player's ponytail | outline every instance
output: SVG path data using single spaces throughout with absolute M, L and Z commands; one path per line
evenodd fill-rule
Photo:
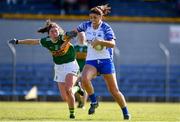
M 45 32 L 49 33 L 49 30 L 53 27 L 57 27 L 59 30 L 61 35 L 62 33 L 63 35 L 64 31 L 57 23 L 50 21 L 52 20 L 47 20 L 45 25 L 46 26 L 41 28 L 36 32 L 43 33 L 47 33 Z
M 110 12 L 111 8 L 112 7 L 107 6 L 109 5 L 107 4 L 99 6 L 98 6 L 91 8 L 90 13 L 93 13 L 104 16 L 105 15 L 109 14 L 111 11 Z
M 49 31 L 49 27 L 51 23 L 51 20 L 47 20 L 45 26 L 46 27 L 41 27 L 37 32 L 41 33 L 45 33 Z

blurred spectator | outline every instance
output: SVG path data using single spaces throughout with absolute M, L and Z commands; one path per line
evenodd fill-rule
M 88 6 L 88 0 L 78 0 L 78 2 L 80 14 L 87 14 L 89 9 Z
M 180 0 L 177 0 L 176 2 L 176 6 L 179 13 L 180 11 Z
M 29 3 L 27 2 L 33 1 L 31 0 L 18 0 L 17 3 L 17 4 L 21 5 L 25 5 Z
M 63 7 L 65 11 L 66 14 L 73 14 L 77 11 L 79 10 L 79 6 L 78 5 L 77 0 L 64 0 Z
M 88 1 L 89 6 L 88 4 L 90 10 L 92 8 L 99 5 L 103 5 L 108 4 L 108 0 L 88 0 Z
M 7 5 L 15 5 L 17 2 L 17 0 L 6 0 Z
M 63 6 L 64 4 L 64 0 L 52 0 L 53 4 L 57 10 L 58 8 L 60 12 L 60 14 L 65 14 L 65 11 Z

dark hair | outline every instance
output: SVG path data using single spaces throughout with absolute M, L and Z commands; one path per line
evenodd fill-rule
M 64 31 L 57 23 L 50 21 L 52 20 L 47 20 L 45 25 L 46 26 L 41 28 L 36 32 L 43 33 L 47 33 L 45 32 L 49 33 L 49 31 L 52 27 L 56 27 L 59 28 L 60 33 L 63 34 L 64 32 Z
M 97 6 L 90 9 L 90 13 L 93 13 L 104 16 L 105 15 L 109 14 L 111 11 L 110 12 L 111 8 L 111 7 L 108 6 L 108 4 L 104 4 L 106 5 Z

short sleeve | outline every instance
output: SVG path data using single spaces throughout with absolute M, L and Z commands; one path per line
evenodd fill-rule
M 87 21 L 82 23 L 78 26 L 77 27 L 77 31 L 80 32 L 85 32 L 87 28 L 90 24 L 92 22 L 89 21 Z
M 116 40 L 115 34 L 114 33 L 111 27 L 110 26 L 106 26 L 105 33 L 105 39 L 108 40 L 112 40 L 112 39 Z
M 40 41 L 40 45 L 42 45 L 44 47 L 48 47 L 48 43 L 46 42 L 50 41 L 50 38 L 46 37 L 45 38 L 41 38 Z
M 43 38 L 41 38 L 39 42 L 41 46 L 45 46 L 45 39 Z

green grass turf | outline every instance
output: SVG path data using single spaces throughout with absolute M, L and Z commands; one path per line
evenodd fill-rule
M 27 121 L 31 122 L 38 121 L 44 121 L 48 122 L 53 121 L 57 121 L 62 122 L 60 121 L 70 122 L 74 121 L 87 122 L 91 121 L 94 122 L 104 121 L 108 122 L 119 121 L 123 121 L 122 116 L 122 114 L 118 106 L 115 102 L 100 102 L 100 107 L 96 110 L 96 114 L 92 115 L 88 115 L 87 113 L 89 106 L 89 102 L 86 106 L 86 110 L 80 109 L 76 109 L 76 119 L 74 120 L 69 120 L 69 115 L 68 111 L 67 104 L 62 102 L 0 102 L 0 121 L 16 122 L 17 121 Z M 131 120 L 132 122 L 143 121 L 162 121 L 171 122 L 169 121 L 176 122 L 180 122 L 180 103 L 128 103 L 129 111 L 130 111 L 132 115 L 132 119 Z

